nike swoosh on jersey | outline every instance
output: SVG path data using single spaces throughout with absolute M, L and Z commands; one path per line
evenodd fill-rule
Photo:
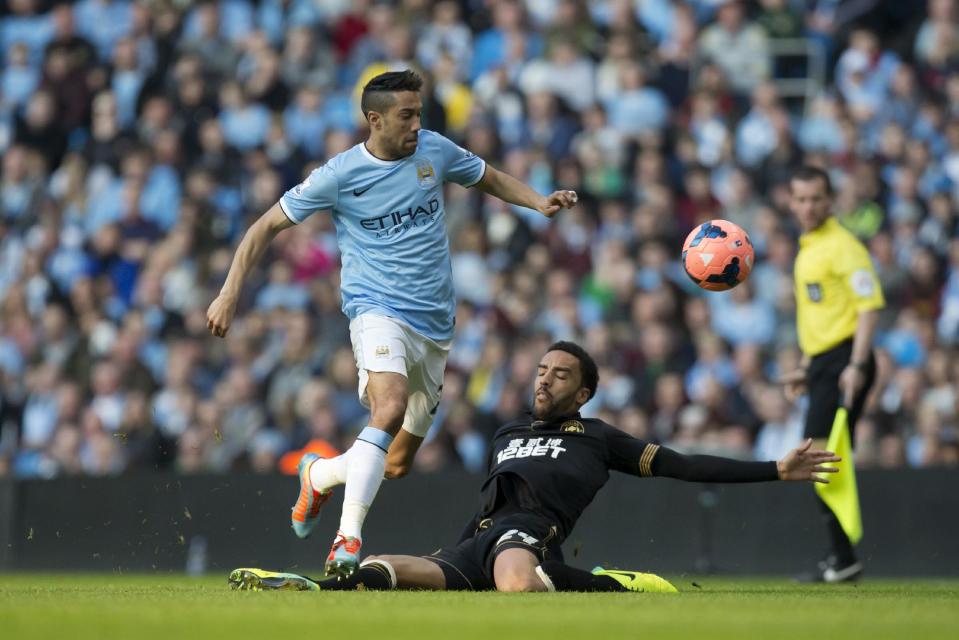
M 369 185 L 364 189 L 354 189 L 352 194 L 356 197 L 358 197 L 362 195 L 370 189 L 371 189 L 373 185 Z

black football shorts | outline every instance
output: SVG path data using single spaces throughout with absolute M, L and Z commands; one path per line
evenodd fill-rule
M 562 552 L 556 537 L 557 528 L 542 517 L 531 513 L 512 513 L 493 516 L 482 520 L 472 536 L 451 547 L 444 547 L 424 557 L 438 565 L 444 573 L 447 590 L 470 590 L 474 591 L 495 590 L 493 567 L 496 557 L 506 549 L 521 548 L 530 551 L 541 561 L 548 559 L 562 561 Z
M 827 351 L 812 357 L 807 373 L 807 383 L 809 399 L 809 405 L 806 417 L 804 437 L 818 439 L 828 439 L 836 413 L 842 400 L 839 379 L 845 367 L 849 364 L 852 350 L 852 341 L 848 340 Z M 867 395 L 875 380 L 876 366 L 874 357 L 871 353 L 864 369 L 866 381 L 855 397 L 849 412 L 850 437 L 854 443 L 855 425 L 862 411 Z

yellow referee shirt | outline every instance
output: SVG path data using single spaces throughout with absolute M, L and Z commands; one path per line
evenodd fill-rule
M 794 264 L 795 293 L 797 304 L 797 321 L 799 344 L 804 354 L 812 356 L 825 352 L 855 335 L 858 312 L 882 308 L 884 304 L 883 294 L 869 255 L 863 244 L 831 216 L 817 229 L 803 234 L 800 238 L 800 248 Z

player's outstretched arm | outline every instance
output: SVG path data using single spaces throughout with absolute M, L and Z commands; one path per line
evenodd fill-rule
M 686 455 L 664 447 L 646 444 L 646 451 L 640 457 L 638 474 L 673 478 L 690 482 L 729 483 L 756 482 L 777 480 L 829 482 L 815 474 L 836 472 L 835 468 L 822 465 L 842 460 L 832 452 L 811 449 L 812 440 L 808 440 L 777 462 L 746 461 L 710 455 Z
M 208 327 L 214 336 L 225 337 L 231 325 L 240 291 L 247 274 L 258 262 L 274 237 L 282 230 L 295 225 L 284 213 L 278 204 L 275 204 L 248 229 L 237 249 L 224 284 L 217 298 L 213 300 L 207 312 Z
M 541 195 L 524 183 L 501 171 L 487 164 L 485 172 L 482 178 L 476 186 L 483 191 L 512 204 L 529 208 L 538 211 L 547 217 L 551 217 L 563 208 L 571 208 L 576 204 L 578 197 L 574 191 L 564 190 L 556 191 L 546 196 Z
M 836 467 L 822 466 L 826 463 L 837 462 L 841 461 L 841 457 L 837 456 L 831 451 L 810 450 L 813 442 L 811 438 L 806 440 L 798 447 L 777 462 L 777 471 L 781 480 L 801 481 L 810 481 L 824 483 L 829 483 L 827 479 L 816 474 L 827 473 L 834 473 L 838 471 Z

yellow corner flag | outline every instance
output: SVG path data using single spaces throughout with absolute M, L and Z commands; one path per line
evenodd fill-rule
M 842 406 L 837 410 L 828 441 L 827 448 L 843 459 L 833 465 L 840 470 L 834 474 L 829 474 L 829 484 L 815 483 L 815 489 L 820 497 L 832 510 L 852 544 L 857 544 L 862 537 L 863 533 L 850 434 L 847 409 Z

